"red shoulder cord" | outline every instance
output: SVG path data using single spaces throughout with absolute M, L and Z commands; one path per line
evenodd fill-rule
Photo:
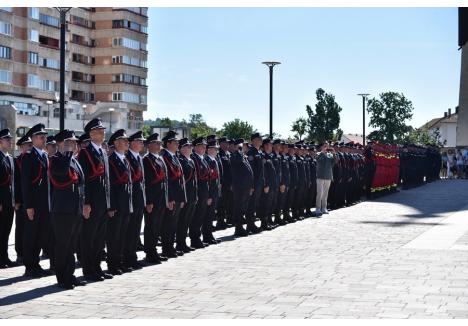
M 60 190 L 66 189 L 67 188 L 74 184 L 78 183 L 78 176 L 77 172 L 73 169 L 69 167 L 68 176 L 69 180 L 64 182 L 60 182 L 55 179 L 54 178 L 51 172 L 52 163 L 52 159 L 49 164 L 48 173 L 49 171 L 50 180 L 51 184 L 56 188 Z
M 162 182 L 165 178 L 166 177 L 165 172 L 163 168 L 161 168 L 159 172 L 157 170 L 154 164 L 150 158 L 145 158 L 149 161 L 150 165 L 154 171 L 155 177 L 155 179 L 151 181 L 151 185 Z
M 128 163 L 131 170 L 132 178 L 132 182 L 134 183 L 141 182 L 143 178 L 143 176 L 142 171 L 140 166 L 139 165 L 135 172 L 135 170 L 132 166 L 132 165 L 129 159 L 126 156 L 126 159 Z
M 42 165 L 39 161 L 39 165 L 38 174 L 31 182 L 32 186 L 33 185 L 37 184 L 42 177 L 42 172 L 43 170 Z
M 127 173 L 120 174 L 119 171 L 112 160 L 109 160 L 109 162 L 113 169 L 116 175 L 117 179 L 114 183 L 114 184 L 121 185 L 128 184 L 129 180 L 128 175 Z
M 210 167 L 210 180 L 214 180 L 218 179 L 218 173 L 217 169 L 213 168 Z
M 90 175 L 89 177 L 89 181 L 91 181 L 97 178 L 98 177 L 103 176 L 105 172 L 104 169 L 104 165 L 101 163 L 100 163 L 96 166 L 87 148 L 84 149 L 80 151 L 80 153 L 82 152 L 86 153 L 87 158 L 90 164 L 92 171 L 91 177 Z
M 208 181 L 209 179 L 208 170 L 206 173 L 202 174 L 201 175 L 201 171 L 199 163 L 197 161 L 199 160 L 194 159 L 195 164 L 197 168 L 197 171 L 198 179 L 204 181 Z
M 182 171 L 181 170 L 178 166 L 174 168 L 174 167 L 170 161 L 164 155 L 164 161 L 166 162 L 166 166 L 168 166 L 171 171 L 173 175 L 171 178 L 171 180 L 176 181 L 174 180 L 180 179 L 182 175 Z

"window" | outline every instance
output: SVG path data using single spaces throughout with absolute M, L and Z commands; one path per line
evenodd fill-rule
M 0 83 L 4 83 L 9 84 L 11 83 L 12 77 L 11 72 L 7 70 L 0 70 Z
M 140 95 L 140 104 L 147 104 L 147 96 L 143 95 Z
M 0 7 L 0 10 L 8 12 L 12 12 L 12 7 Z
M 140 32 L 147 34 L 147 26 L 141 25 L 140 28 Z
M 141 46 L 140 42 L 132 39 L 126 38 L 113 38 L 113 43 L 112 43 L 114 47 L 119 46 L 121 46 L 137 50 L 140 50 L 140 46 Z
M 29 52 L 28 55 L 28 63 L 33 64 L 38 64 L 39 62 L 39 58 L 38 53 L 33 52 Z
M 52 68 L 55 69 L 59 69 L 59 61 L 55 59 L 42 58 L 42 64 L 40 64 L 44 67 Z
M 112 95 L 112 101 L 121 101 L 122 99 L 122 93 L 120 92 L 113 92 Z
M 10 47 L 2 46 L 0 44 L 0 58 L 3 59 L 11 59 L 11 49 Z
M 37 75 L 32 74 L 28 74 L 28 87 L 41 88 L 41 81 Z
M 35 42 L 39 42 L 39 32 L 37 30 L 31 29 L 29 31 L 29 40 Z
M 19 114 L 26 115 L 38 115 L 40 110 L 40 106 L 37 105 L 37 104 L 21 102 L 7 101 L 1 101 L 0 99 L 0 105 L 8 105 L 10 104 L 15 106 L 16 110 Z
M 44 14 L 41 13 L 39 18 L 40 22 L 46 25 L 57 27 L 61 26 L 60 25 L 60 23 L 59 18 L 58 18 Z
M 11 36 L 11 33 L 12 27 L 11 23 L 7 23 L 2 21 L 0 21 L 0 34 L 8 35 Z
M 29 18 L 36 19 L 38 20 L 40 15 L 39 14 L 39 8 L 35 7 L 30 7 L 29 10 Z
M 41 90 L 45 91 L 54 92 L 56 89 L 56 82 L 52 80 L 42 80 L 41 83 Z

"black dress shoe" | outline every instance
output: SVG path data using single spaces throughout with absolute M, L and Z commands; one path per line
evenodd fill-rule
M 223 230 L 227 228 L 227 224 L 223 221 L 219 222 L 217 222 L 216 226 L 216 230 Z
M 236 228 L 234 235 L 234 236 L 239 237 L 243 237 L 248 236 L 248 233 L 244 228 L 240 227 L 241 228 Z
M 118 275 L 122 275 L 123 273 L 123 271 L 121 269 L 117 268 L 109 268 L 108 271 L 109 274 L 114 276 Z M 102 275 L 103 277 L 105 276 L 103 275 Z
M 3 262 L 7 267 L 15 267 L 19 266 L 19 263 L 11 261 L 12 260 L 8 259 L 7 260 Z
M 112 275 L 108 273 L 103 272 L 102 274 L 98 274 L 105 279 L 113 279 L 113 275 Z
M 169 252 L 167 253 L 163 252 L 162 255 L 168 258 L 177 258 L 178 256 L 176 252 Z
M 38 278 L 40 278 L 44 276 L 38 269 L 26 269 L 26 270 L 24 274 L 25 277 Z
M 57 286 L 64 289 L 69 290 L 74 289 L 74 284 L 70 283 L 57 283 Z
M 161 264 L 161 261 L 159 257 L 156 257 L 146 256 L 145 261 L 146 262 L 150 264 Z
M 100 275 L 96 274 L 91 274 L 89 275 L 84 275 L 85 280 L 89 282 L 97 282 L 104 281 L 104 277 Z
M 55 274 L 53 270 L 52 269 L 46 270 L 45 270 L 41 268 L 38 269 L 39 273 L 40 273 L 44 276 L 51 276 Z
M 133 271 L 133 270 L 134 269 L 129 266 L 123 266 L 119 268 L 122 272 L 123 273 L 129 273 Z
M 176 250 L 176 255 L 181 256 L 185 255 L 184 254 L 184 252 L 182 251 Z
M 23 265 L 23 260 L 22 256 L 18 256 L 16 259 L 16 263 L 20 264 L 18 265 Z
M 190 246 L 185 246 L 184 248 L 184 252 L 186 251 L 189 252 L 197 250 L 196 249 Z
M 191 243 L 191 247 L 192 247 L 196 249 L 200 249 L 205 248 L 205 246 L 202 241 L 195 241 Z
M 190 253 L 191 251 L 189 247 L 188 246 L 184 246 L 180 251 L 182 251 L 184 253 Z
M 140 262 L 137 262 L 139 261 L 133 263 L 128 267 L 130 267 L 134 270 L 139 270 L 143 268 L 144 266 L 144 264 Z
M 270 231 L 272 229 L 269 225 L 265 223 L 266 224 L 262 224 L 260 228 L 264 231 Z
M 250 225 L 249 227 L 248 225 L 246 230 L 248 233 L 257 234 L 261 232 L 261 229 L 254 225 Z
M 78 280 L 75 276 L 73 276 L 72 281 L 71 283 L 75 286 L 84 286 L 88 283 L 87 282 L 82 280 Z

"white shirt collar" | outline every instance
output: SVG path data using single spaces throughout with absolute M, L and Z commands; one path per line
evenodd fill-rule
M 40 154 L 47 154 L 45 150 L 37 148 L 38 147 L 33 146 L 34 149 Z
M 200 159 L 204 159 L 204 156 L 199 154 L 195 152 L 196 156 L 197 154 Z
M 172 157 L 175 156 L 175 153 L 173 153 L 169 150 L 166 148 L 165 149 Z
M 137 158 L 140 157 L 140 154 L 133 151 L 134 150 L 129 149 L 129 152 L 133 155 L 135 159 L 139 159 Z
M 98 145 L 91 141 L 92 142 L 90 142 L 96 151 L 99 152 L 100 149 L 102 149 L 102 146 Z
M 125 155 L 120 154 L 118 151 L 114 151 L 116 155 L 120 158 L 123 163 L 125 159 Z
M 159 159 L 160 157 L 161 156 L 157 153 L 154 153 L 150 152 L 148 153 Z

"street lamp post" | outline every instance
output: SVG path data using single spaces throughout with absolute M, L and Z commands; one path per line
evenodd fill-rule
M 270 122 L 269 120 L 270 128 L 270 138 L 273 138 L 273 67 L 276 65 L 282 64 L 279 62 L 270 61 L 266 61 L 261 63 L 264 64 L 269 68 L 270 89 L 269 107 L 270 111 Z
M 84 104 L 82 106 L 82 117 L 81 115 L 82 121 L 82 125 L 83 131 L 85 126 L 84 119 L 84 118 L 87 106 L 88 105 Z
M 47 121 L 47 128 L 50 128 L 50 105 L 54 104 L 53 103 L 53 101 L 51 100 L 47 100 L 46 102 L 48 106 Z
M 114 108 L 110 108 L 108 109 L 109 111 L 109 120 L 110 126 L 109 133 L 112 134 L 112 111 L 113 113 L 115 109 Z
M 60 131 L 64 131 L 65 117 L 65 42 L 66 20 L 66 14 L 70 11 L 71 7 L 56 7 L 56 9 L 60 14 L 60 74 Z
M 371 95 L 366 93 L 362 93 L 360 94 L 356 94 L 362 97 L 363 111 L 363 133 L 362 138 L 363 144 L 361 145 L 365 146 L 365 140 L 366 136 L 365 131 L 365 107 L 367 96 Z

